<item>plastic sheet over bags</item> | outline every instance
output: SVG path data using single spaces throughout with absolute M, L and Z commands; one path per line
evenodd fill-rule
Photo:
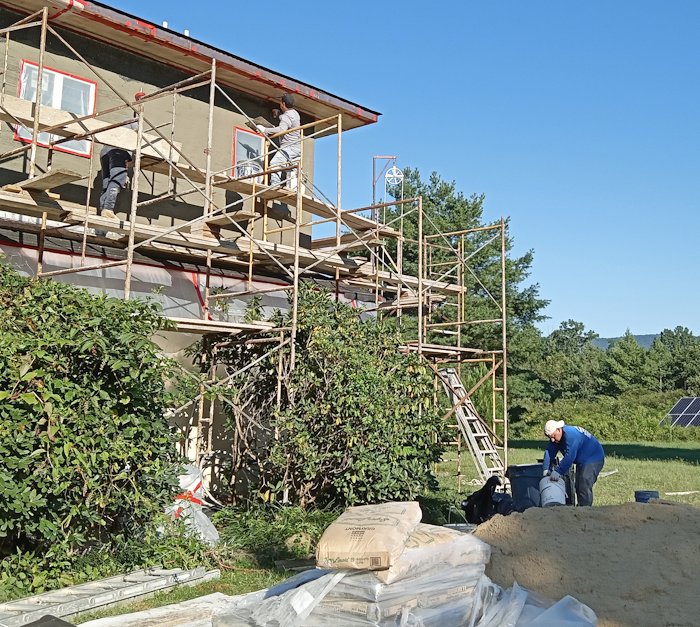
M 485 585 L 481 588 L 481 617 L 474 627 L 553 627 L 596 627 L 597 617 L 593 610 L 570 596 L 566 596 L 554 603 L 529 592 L 515 583 L 508 590 L 502 591 L 485 577 L 492 589 Z M 484 597 L 488 592 L 492 593 L 490 600 Z M 492 594 L 497 589 L 499 594 Z
M 309 625 L 308 617 L 326 595 L 345 575 L 345 571 L 332 571 L 317 569 L 303 572 L 267 590 L 248 595 L 233 610 L 227 609 L 215 613 L 212 619 L 212 627 L 238 627 L 249 626 L 272 627 L 299 627 Z

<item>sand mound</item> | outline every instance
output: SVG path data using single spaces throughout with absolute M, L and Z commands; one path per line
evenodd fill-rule
M 569 594 L 592 608 L 598 614 L 600 627 L 675 627 L 700 625 L 700 509 L 682 504 L 658 502 L 646 504 L 631 503 L 620 506 L 532 508 L 521 514 L 495 517 L 478 527 L 475 534 L 493 547 L 491 561 L 485 571 L 500 586 L 509 587 L 515 580 L 523 587 L 555 600 Z

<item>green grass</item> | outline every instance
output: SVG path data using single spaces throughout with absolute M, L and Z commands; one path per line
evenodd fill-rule
M 146 610 L 180 602 L 217 592 L 232 596 L 255 591 L 269 587 L 291 575 L 280 570 L 258 568 L 229 571 L 224 572 L 219 580 L 211 581 L 192 587 L 180 587 L 168 592 L 157 593 L 153 596 L 130 604 L 111 608 L 100 611 L 82 615 L 70 620 L 77 624 L 101 618 Z
M 700 442 L 657 443 L 643 442 L 619 443 L 604 443 L 606 460 L 602 475 L 616 469 L 614 474 L 600 477 L 594 489 L 595 505 L 615 505 L 634 501 L 634 491 L 639 490 L 658 490 L 661 498 L 700 506 L 700 494 L 684 495 L 665 495 L 669 492 L 700 491 Z M 452 494 L 456 503 L 460 494 L 462 498 L 479 487 L 469 483 L 477 478 L 477 473 L 468 453 L 462 456 L 462 477 L 457 477 L 457 454 L 451 450 L 437 469 L 440 482 L 446 494 Z M 508 465 L 537 463 L 543 456 L 546 441 L 524 440 L 510 442 Z
M 331 517 L 325 512 L 304 513 L 296 508 L 286 508 L 275 514 L 225 512 L 217 517 L 222 528 L 222 534 L 235 550 L 250 550 L 250 559 L 239 562 L 240 568 L 223 572 L 220 580 L 187 588 L 183 587 L 130 605 L 111 609 L 81 617 L 76 623 L 96 618 L 134 612 L 180 602 L 215 592 L 236 595 L 268 587 L 292 574 L 267 567 L 275 557 L 299 557 L 299 547 L 284 542 L 301 530 L 316 540 Z M 700 490 L 700 442 L 664 443 L 632 442 L 628 443 L 604 443 L 607 457 L 603 473 L 618 470 L 614 474 L 600 477 L 594 489 L 595 505 L 615 505 L 634 501 L 634 491 L 639 490 L 659 490 L 661 498 L 700 506 L 700 494 L 667 497 L 666 493 Z M 478 487 L 476 470 L 468 453 L 462 453 L 461 476 L 457 474 L 458 462 L 456 450 L 449 450 L 436 468 L 440 489 L 421 500 L 425 521 L 439 524 L 464 521 L 458 503 Z M 509 449 L 508 464 L 533 464 L 542 458 L 546 443 L 545 439 L 512 441 Z

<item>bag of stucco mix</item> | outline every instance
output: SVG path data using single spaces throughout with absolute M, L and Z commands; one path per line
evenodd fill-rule
M 388 569 L 396 560 L 403 551 L 408 537 L 420 522 L 422 515 L 419 504 L 415 502 L 391 502 L 381 504 L 349 507 L 326 529 L 319 542 L 316 555 L 317 566 L 322 568 L 379 570 Z
M 473 609 L 475 592 L 484 572 L 485 564 L 454 566 L 439 564 L 417 576 L 410 576 L 391 584 L 384 584 L 377 579 L 378 572 L 356 572 L 347 574 L 328 594 L 320 603 L 310 618 L 322 619 L 344 625 L 395 625 L 408 617 L 426 613 L 436 618 L 443 616 L 443 610 L 449 615 L 456 611 L 465 616 Z M 463 621 L 441 623 L 463 625 Z
M 473 535 L 460 532 L 450 528 L 420 523 L 409 536 L 406 542 L 404 550 L 393 563 L 390 568 L 376 573 L 377 578 L 384 583 L 391 583 L 407 576 L 414 576 L 439 564 L 446 564 L 454 566 L 469 564 L 487 564 L 490 558 L 491 547 Z

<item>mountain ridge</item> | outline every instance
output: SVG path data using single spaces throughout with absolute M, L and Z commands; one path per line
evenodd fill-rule
M 646 349 L 650 348 L 653 342 L 653 340 L 659 336 L 658 332 L 657 334 L 642 334 L 633 336 L 640 346 Z M 592 341 L 593 345 L 605 350 L 606 350 L 615 342 L 623 338 L 622 337 L 604 338 L 597 338 Z

